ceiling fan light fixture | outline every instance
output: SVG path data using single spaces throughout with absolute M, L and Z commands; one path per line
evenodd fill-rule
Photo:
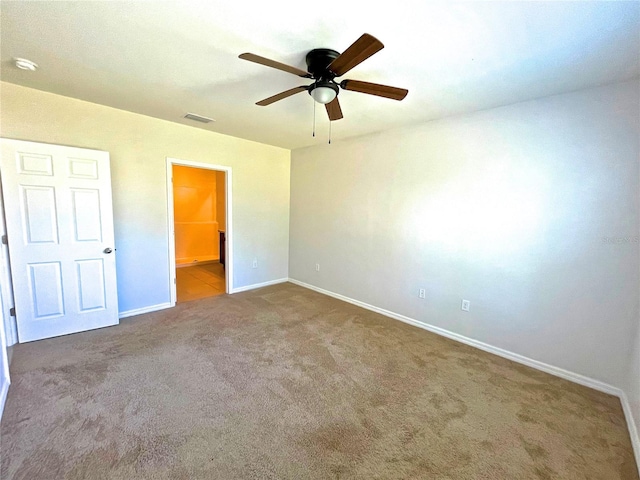
M 327 82 L 318 82 L 309 92 L 313 99 L 317 102 L 321 104 L 327 104 L 333 101 L 336 97 L 338 93 L 338 86 L 330 82 L 326 81 Z

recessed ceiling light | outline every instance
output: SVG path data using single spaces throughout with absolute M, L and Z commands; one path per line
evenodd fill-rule
M 23 70 L 34 71 L 38 68 L 37 64 L 27 59 L 21 58 L 14 58 L 15 63 L 16 67 Z

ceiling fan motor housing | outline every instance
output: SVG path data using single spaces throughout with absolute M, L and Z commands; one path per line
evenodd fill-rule
M 311 50 L 306 56 L 307 71 L 317 80 L 331 80 L 336 76 L 328 70 L 329 65 L 340 55 L 340 53 L 331 49 L 320 48 Z

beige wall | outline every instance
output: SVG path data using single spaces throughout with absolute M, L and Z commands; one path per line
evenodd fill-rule
M 0 135 L 4 137 L 105 150 L 110 152 L 113 190 L 119 300 L 120 312 L 126 312 L 170 302 L 169 277 L 166 157 L 233 167 L 233 212 L 234 288 L 288 277 L 288 244 L 290 151 L 283 149 L 210 132 L 3 82 L 0 86 Z M 251 269 L 254 256 L 259 260 L 257 269 Z
M 638 235 L 638 218 L 640 111 L 638 80 L 528 102 L 292 152 L 290 252 L 290 277 L 380 308 L 633 392 L 637 398 L 639 378 L 628 380 L 638 317 L 639 266 L 638 247 L 631 239 Z M 461 312 L 461 299 L 471 300 L 471 312 Z M 419 288 L 426 288 L 426 299 L 417 298 Z

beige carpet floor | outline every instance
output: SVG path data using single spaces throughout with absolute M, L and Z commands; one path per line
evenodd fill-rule
M 283 284 L 230 296 L 226 295 L 180 304 L 176 308 L 123 320 L 121 326 L 15 346 L 11 385 L 1 427 L 2 479 L 437 479 L 639 479 L 619 399 L 531 369 L 291 284 Z

